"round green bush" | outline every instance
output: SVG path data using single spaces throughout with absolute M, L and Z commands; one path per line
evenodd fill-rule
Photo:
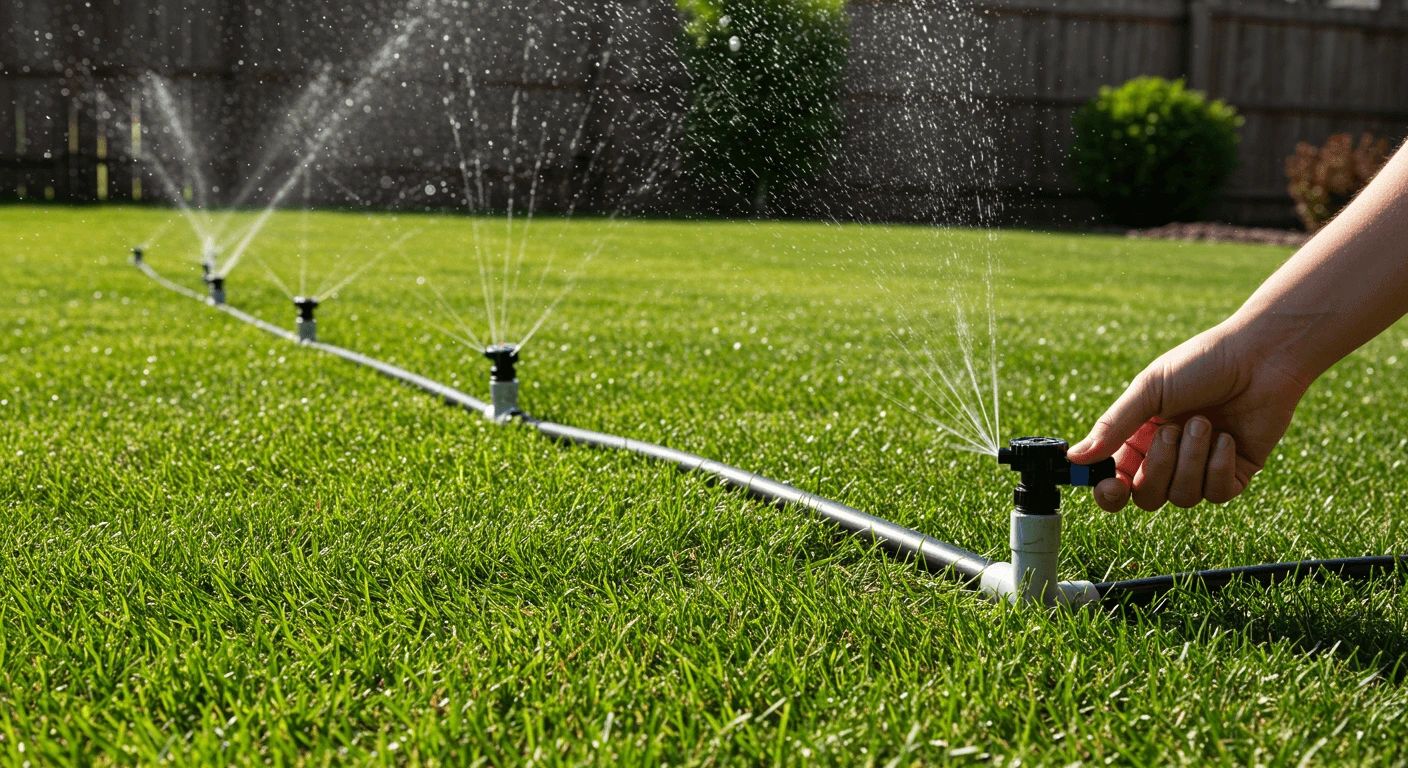
M 1208 101 L 1203 93 L 1186 89 L 1183 82 L 1143 76 L 1116 88 L 1102 87 L 1098 97 L 1077 109 L 1072 121 L 1075 134 L 1071 155 L 1074 177 L 1083 193 L 1095 200 L 1110 219 L 1123 225 L 1144 226 L 1197 219 L 1238 166 L 1237 146 L 1243 118 L 1221 100 Z

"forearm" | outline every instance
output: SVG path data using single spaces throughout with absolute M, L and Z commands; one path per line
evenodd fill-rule
M 1408 149 L 1399 150 L 1370 185 L 1333 221 L 1272 275 L 1228 322 L 1230 326 L 1248 334 L 1255 344 L 1269 345 L 1267 352 L 1281 356 L 1291 373 L 1307 384 L 1344 356 L 1366 343 L 1408 312 Z

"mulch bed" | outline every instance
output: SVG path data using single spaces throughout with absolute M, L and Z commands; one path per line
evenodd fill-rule
M 1128 237 L 1194 241 L 1252 243 L 1299 247 L 1309 239 L 1310 235 L 1302 231 L 1237 226 L 1219 223 L 1172 223 L 1155 228 L 1128 230 Z

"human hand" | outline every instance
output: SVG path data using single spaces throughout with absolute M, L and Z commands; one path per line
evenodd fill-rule
M 1117 465 L 1117 478 L 1102 481 L 1094 492 L 1098 504 L 1110 513 L 1122 509 L 1131 497 L 1139 508 L 1152 511 L 1169 502 L 1187 509 L 1204 499 L 1223 504 L 1241 493 L 1283 436 L 1309 382 L 1291 372 L 1297 369 L 1274 344 L 1245 328 L 1231 328 L 1224 324 L 1191 338 L 1151 363 L 1097 422 L 1088 437 L 1069 450 L 1068 457 L 1073 463 L 1090 464 L 1113 455 Z

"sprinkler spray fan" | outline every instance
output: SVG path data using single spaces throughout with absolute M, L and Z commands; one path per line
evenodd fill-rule
M 1060 485 L 1093 487 L 1103 480 L 1116 476 L 1114 459 L 1108 459 L 1089 466 L 1071 463 L 1066 457 L 1069 445 L 1063 439 L 1047 437 L 1012 438 L 1008 447 L 999 451 L 997 461 L 1020 473 L 1021 479 L 1015 489 L 1009 541 L 1011 554 L 1011 563 L 995 563 L 982 571 L 979 588 L 987 595 L 1014 602 L 1045 604 L 1082 604 L 1099 600 L 1099 593 L 1090 582 L 1059 582 L 1057 576 L 1061 532 Z
M 297 296 L 292 301 L 298 312 L 296 323 L 296 331 L 300 341 L 311 342 L 316 341 L 316 322 L 314 316 L 314 311 L 320 302 L 314 297 Z
M 490 373 L 490 409 L 485 415 L 492 420 L 502 422 L 522 413 L 518 406 L 518 381 L 516 377 L 516 365 L 519 360 L 519 345 L 510 343 L 500 343 L 484 348 L 483 355 L 492 362 Z

